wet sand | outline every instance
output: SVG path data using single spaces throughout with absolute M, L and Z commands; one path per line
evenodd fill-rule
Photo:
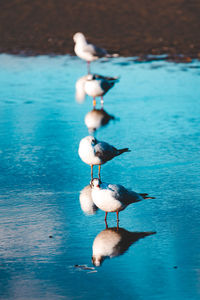
M 200 58 L 200 36 L 199 32 L 200 24 L 200 2 L 184 0 L 172 0 L 164 1 L 156 0 L 152 1 L 148 0 L 128 0 L 124 1 L 114 0 L 106 0 L 96 1 L 86 0 L 82 1 L 78 0 L 50 0 L 46 1 L 36 0 L 32 1 L 22 0 L 3 0 L 0 4 L 0 52 L 29 55 L 44 54 L 74 54 L 72 37 L 75 32 L 79 31 L 83 32 L 90 41 L 111 51 L 119 53 L 122 56 L 139 56 L 141 60 L 149 54 L 157 55 L 164 54 L 168 54 L 168 58 L 180 58 L 181 54 L 184 61 L 189 61 L 193 58 Z

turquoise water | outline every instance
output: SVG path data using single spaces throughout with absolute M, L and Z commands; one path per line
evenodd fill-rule
M 199 150 L 200 140 L 200 63 L 196 61 L 189 64 L 178 64 L 166 62 L 135 63 L 131 58 L 126 59 L 120 58 L 104 62 L 96 62 L 92 64 L 92 71 L 108 76 L 120 76 L 120 81 L 105 97 L 105 108 L 108 113 L 115 116 L 117 120 L 111 120 L 108 125 L 97 130 L 95 134 L 98 139 L 106 141 L 120 148 L 129 147 L 132 151 L 114 159 L 102 167 L 102 181 L 121 184 L 138 192 L 148 193 L 157 198 L 147 200 L 130 206 L 120 214 L 120 227 L 130 232 L 156 232 L 156 234 L 139 239 L 130 246 L 125 238 L 125 254 L 103 260 L 102 267 L 94 267 L 91 260 L 93 242 L 97 235 L 105 229 L 104 214 L 101 210 L 94 215 L 87 216 L 82 211 L 79 202 L 79 192 L 90 182 L 90 167 L 81 161 L 77 152 L 80 139 L 89 134 L 83 118 L 92 108 L 92 101 L 88 98 L 81 104 L 75 101 L 75 82 L 86 73 L 86 64 L 77 58 L 66 56 L 49 56 L 27 57 L 12 56 L 1 54 L 0 59 L 0 183 L 0 299 L 123 299 L 199 299 L 200 295 L 200 206 L 199 202 L 200 162 Z M 116 214 L 108 214 L 108 227 L 116 227 Z

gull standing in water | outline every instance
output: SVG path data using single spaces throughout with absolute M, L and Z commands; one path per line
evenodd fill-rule
M 103 182 L 102 183 L 100 179 L 97 178 L 93 178 L 91 182 L 92 192 L 92 198 L 95 205 L 102 210 L 105 211 L 105 223 L 107 219 L 107 213 L 110 212 L 116 212 L 117 216 L 117 221 L 119 221 L 119 212 L 123 210 L 129 205 L 140 201 L 144 199 L 154 199 L 154 197 L 147 196 L 149 195 L 145 193 L 139 194 L 133 191 L 127 189 L 121 185 L 115 184 L 110 184 Z
M 103 105 L 104 101 L 103 100 L 103 96 L 113 87 L 115 83 L 119 81 L 119 78 L 117 77 L 108 77 L 96 74 L 89 74 L 86 79 L 84 87 L 85 89 L 86 94 L 92 97 L 93 97 L 93 108 L 97 107 L 96 106 L 96 97 L 101 97 L 101 107 L 103 110 Z
M 102 57 L 116 57 L 119 55 L 117 54 L 108 54 L 108 52 L 104 49 L 88 43 L 83 33 L 77 32 L 79 33 L 74 34 L 73 39 L 75 43 L 74 51 L 78 57 L 79 57 L 82 59 L 87 61 L 88 69 L 88 75 L 90 72 L 90 62 L 94 61 Z
M 80 157 L 82 161 L 91 166 L 91 178 L 93 178 L 93 165 L 99 165 L 99 168 L 98 175 L 100 179 L 100 173 L 101 165 L 106 163 L 106 162 L 119 155 L 125 152 L 130 152 L 129 148 L 118 149 L 111 145 L 105 142 L 99 141 L 95 138 L 92 136 L 87 136 L 80 141 L 78 152 Z

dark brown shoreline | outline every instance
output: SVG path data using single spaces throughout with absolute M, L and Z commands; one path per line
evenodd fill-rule
M 31 1 L 27 0 L 2 0 L 0 4 L 0 53 L 7 53 L 28 55 L 49 54 L 74 54 L 72 37 L 74 33 L 80 31 L 84 33 L 90 42 L 94 43 L 110 51 L 118 53 L 122 56 L 138 56 L 140 60 L 146 59 L 149 54 L 157 55 L 166 54 L 168 59 L 190 62 L 194 57 L 200 59 L 200 36 L 199 32 L 200 24 L 200 1 L 190 0 L 167 0 L 163 1 L 157 0 L 128 0 L 124 1 L 114 0 L 103 0 L 99 1 L 87 0 L 45 0 L 47 1 L 35 0 Z

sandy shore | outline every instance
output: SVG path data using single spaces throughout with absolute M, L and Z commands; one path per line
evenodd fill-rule
M 171 59 L 182 54 L 185 61 L 189 61 L 193 58 L 200 58 L 200 36 L 199 32 L 200 24 L 200 2 L 193 0 L 169 0 L 165 1 L 155 0 L 128 0 L 124 1 L 114 0 L 104 0 L 98 1 L 86 0 L 82 1 L 78 0 L 50 0 L 46 1 L 36 0 L 31 1 L 25 0 L 3 0 L 0 4 L 0 52 L 31 55 L 40 54 L 74 54 L 72 37 L 75 32 L 79 31 L 83 32 L 90 41 L 111 51 L 116 52 L 123 56 L 139 56 L 142 58 L 149 54 L 168 54 Z

